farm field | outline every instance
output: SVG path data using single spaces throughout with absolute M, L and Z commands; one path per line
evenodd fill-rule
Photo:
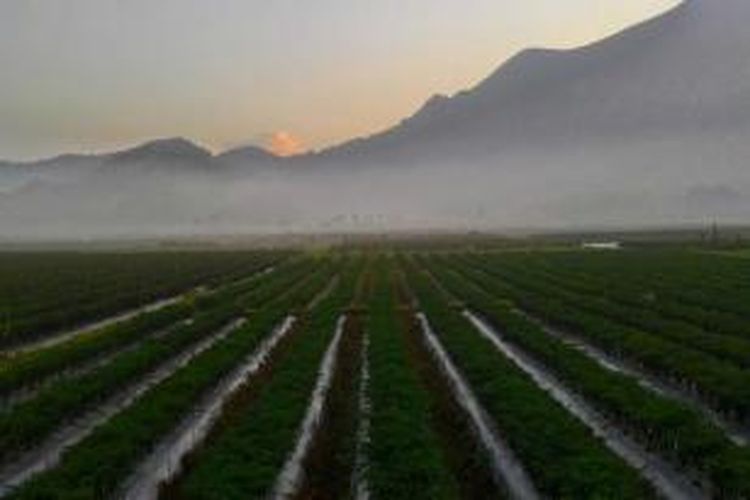
M 542 499 L 743 499 L 750 496 L 750 259 L 685 249 L 628 249 L 603 253 L 561 248 L 494 251 L 491 245 L 464 251 L 460 245 L 283 251 L 1 254 L 0 268 L 0 497 L 15 499 L 350 499 Z

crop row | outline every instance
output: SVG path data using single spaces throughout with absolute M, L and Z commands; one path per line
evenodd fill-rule
M 595 361 L 573 348 L 546 334 L 542 328 L 514 310 L 507 302 L 508 297 L 491 288 L 481 289 L 452 272 L 433 266 L 432 270 L 442 283 L 500 328 L 504 337 L 528 352 L 550 369 L 571 388 L 588 399 L 614 423 L 643 444 L 647 448 L 678 464 L 682 469 L 696 472 L 704 484 L 712 485 L 711 496 L 715 498 L 742 498 L 750 495 L 750 452 L 731 443 L 721 431 L 706 421 L 692 409 L 682 404 L 662 397 L 642 387 L 637 380 L 622 374 L 604 369 Z
M 180 320 L 189 317 L 193 310 L 189 301 L 182 301 L 159 310 L 141 314 L 130 320 L 82 334 L 62 343 L 46 348 L 17 353 L 3 358 L 0 373 L 0 398 L 22 387 L 29 386 L 54 374 L 69 368 L 78 366 L 98 356 L 116 351 L 120 347 L 148 337 L 150 333 L 158 331 L 176 323 Z
M 479 283 L 502 288 L 503 293 L 526 310 L 549 322 L 570 330 L 613 356 L 624 358 L 666 380 L 685 388 L 689 392 L 697 394 L 708 404 L 731 419 L 746 422 L 750 415 L 750 376 L 747 372 L 700 352 L 613 321 L 604 316 L 581 310 L 578 301 L 567 302 L 558 296 L 549 297 L 542 288 L 534 291 L 510 286 L 498 278 L 491 275 L 479 264 L 468 265 L 453 258 L 449 264 Z
M 110 256 L 65 256 L 56 258 L 48 255 L 37 258 L 20 256 L 12 261 L 21 269 L 13 270 L 5 267 L 7 256 L 0 260 L 0 320 L 2 324 L 0 346 L 5 347 L 41 337 L 52 331 L 72 327 L 179 293 L 199 285 L 211 285 L 236 276 L 245 275 L 262 266 L 277 262 L 280 256 L 275 254 L 239 254 L 226 256 L 177 254 Z M 62 269 L 49 269 L 49 264 L 56 262 L 69 267 Z
M 604 293 L 607 287 L 590 292 L 575 291 L 576 286 L 564 279 L 551 277 L 548 273 L 541 272 L 534 267 L 522 267 L 516 263 L 509 265 L 500 259 L 490 259 L 489 263 L 494 272 L 508 281 L 530 289 L 538 290 L 543 289 L 547 295 L 561 297 L 568 302 L 576 301 L 581 309 L 606 316 L 623 324 L 638 328 L 673 341 L 705 352 L 743 368 L 750 368 L 750 339 L 718 334 L 706 331 L 684 321 L 666 318 L 649 306 L 635 306 L 621 300 L 613 300 Z
M 567 268 L 559 262 L 559 255 L 552 258 L 546 258 L 532 268 L 557 285 L 579 293 L 599 296 L 669 318 L 687 321 L 699 327 L 711 332 L 748 339 L 750 334 L 747 329 L 747 320 L 737 315 L 713 308 L 709 305 L 703 305 L 681 301 L 677 295 L 662 283 L 659 287 L 640 282 L 636 278 L 612 273 L 603 273 L 593 274 L 592 270 Z
M 361 421 L 359 391 L 362 380 L 362 372 L 364 349 L 364 337 L 361 314 L 359 308 L 349 308 L 338 351 L 338 357 L 328 393 L 323 405 L 317 431 L 301 464 L 304 474 L 294 497 L 311 500 L 342 499 L 351 497 L 354 485 L 353 478 L 356 470 L 358 425 Z
M 339 499 L 356 497 L 356 492 L 361 484 L 358 480 L 362 467 L 362 456 L 359 452 L 364 441 L 363 434 L 368 421 L 365 397 L 366 393 L 368 368 L 366 363 L 367 343 L 363 324 L 365 308 L 370 296 L 372 280 L 371 259 L 363 256 L 364 264 L 355 288 L 351 305 L 346 309 L 346 319 L 338 349 L 338 354 L 327 394 L 321 408 L 317 429 L 309 444 L 309 448 L 299 465 L 303 473 L 295 492 L 287 495 L 299 499 L 316 500 Z
M 554 401 L 485 338 L 479 335 L 470 322 L 451 303 L 450 298 L 437 289 L 426 274 L 410 269 L 409 280 L 418 297 L 420 305 L 434 327 L 441 342 L 474 390 L 478 398 L 529 472 L 542 495 L 553 498 L 650 498 L 654 493 L 635 470 L 630 468 L 609 450 L 580 422 Z
M 227 325 L 241 314 L 237 301 L 243 305 L 256 306 L 270 300 L 296 280 L 304 269 L 300 269 L 291 274 L 280 273 L 259 284 L 256 290 L 243 296 L 228 297 L 195 315 L 192 323 L 178 325 L 164 337 L 147 339 L 136 349 L 117 356 L 108 363 L 88 373 L 59 380 L 45 387 L 33 398 L 0 413 L 0 462 L 4 462 L 14 455 L 34 446 L 63 422 L 71 420 L 82 412 L 99 404 L 124 387 L 130 385 L 172 357 Z
M 514 494 L 526 499 L 533 490 L 530 479 L 511 464 L 514 460 L 512 453 L 496 435 L 492 435 L 491 426 L 481 413 L 480 406 L 440 345 L 424 315 L 416 310 L 416 300 L 400 265 L 394 276 L 398 303 L 403 326 L 402 338 L 406 345 L 410 363 L 428 397 L 431 424 L 438 436 L 444 458 L 453 475 L 458 488 L 458 496 L 462 498 L 515 498 Z
M 4 310 L 9 309 L 19 317 L 24 313 L 42 313 L 65 308 L 70 305 L 93 304 L 105 294 L 116 294 L 119 290 L 124 295 L 143 294 L 144 298 L 158 290 L 162 293 L 172 293 L 199 285 L 208 286 L 246 274 L 259 265 L 272 265 L 287 255 L 284 253 L 190 253 L 46 254 L 0 255 L 0 303 Z
M 544 281 L 546 285 L 560 292 L 580 297 L 587 308 L 605 310 L 614 318 L 636 327 L 654 331 L 673 339 L 736 363 L 740 366 L 748 366 L 750 355 L 750 338 L 747 331 L 747 321 L 737 316 L 716 311 L 703 309 L 695 305 L 684 305 L 681 301 L 672 299 L 665 293 L 657 293 L 633 287 L 630 280 L 623 278 L 613 282 L 609 279 L 576 273 L 566 273 L 557 268 L 553 270 L 540 266 L 524 266 L 515 262 L 508 271 L 523 279 L 524 274 L 535 281 Z
M 321 266 L 321 270 L 290 292 L 277 297 L 255 314 L 247 324 L 196 357 L 186 366 L 149 391 L 127 408 L 97 428 L 82 441 L 65 452 L 58 466 L 33 478 L 12 494 L 11 498 L 93 498 L 110 497 L 136 464 L 158 444 L 161 438 L 181 420 L 200 396 L 212 387 L 250 352 L 257 348 L 270 331 L 293 309 L 308 302 L 331 278 L 330 266 Z
M 737 273 L 750 272 L 750 262 L 714 254 L 680 250 L 670 251 L 630 251 L 610 254 L 600 253 L 568 252 L 560 255 L 567 267 L 582 269 L 586 268 L 599 272 L 619 272 L 626 275 L 628 271 L 641 278 L 653 277 L 658 280 L 664 279 L 687 286 L 698 286 L 716 292 L 733 288 L 737 286 L 744 290 L 748 290 L 748 284 Z
M 608 278 L 610 284 L 627 283 L 636 284 L 658 298 L 669 297 L 683 303 L 704 309 L 720 311 L 750 319 L 750 289 L 742 278 L 750 271 L 750 267 L 744 260 L 684 252 L 670 252 L 665 254 L 650 252 L 629 252 L 612 254 L 600 253 L 565 252 L 554 255 L 545 254 L 518 256 L 532 268 L 545 263 L 551 268 L 587 273 Z
M 418 375 L 412 366 L 404 339 L 406 324 L 397 309 L 398 304 L 390 277 L 392 266 L 385 262 L 377 262 L 372 294 L 369 302 L 365 327 L 370 339 L 368 357 L 369 364 L 370 434 L 365 451 L 368 464 L 366 477 L 372 497 L 395 499 L 422 498 L 445 499 L 457 497 L 459 486 L 450 468 L 440 442 L 440 437 L 429 424 L 431 420 L 429 396 L 420 383 Z
M 299 434 L 300 424 L 310 401 L 310 397 L 319 375 L 319 367 L 327 349 L 331 349 L 337 322 L 345 308 L 352 300 L 360 268 L 358 262 L 347 264 L 334 290 L 311 310 L 298 319 L 296 330 L 273 360 L 270 372 L 262 381 L 252 380 L 244 385 L 227 404 L 228 410 L 209 437 L 205 445 L 190 457 L 188 467 L 181 477 L 167 488 L 168 494 L 179 498 L 222 499 L 264 498 L 270 495 L 279 485 L 279 473 L 291 454 Z
M 10 393 L 23 387 L 28 387 L 41 380 L 70 368 L 74 368 L 95 358 L 110 354 L 116 354 L 119 349 L 148 339 L 150 335 L 159 332 L 196 313 L 219 307 L 227 303 L 236 302 L 236 298 L 251 293 L 258 284 L 258 279 L 266 277 L 256 273 L 238 283 L 229 284 L 209 293 L 188 297 L 177 303 L 158 310 L 147 312 L 125 321 L 78 335 L 58 344 L 43 348 L 15 353 L 4 358 L 0 375 L 0 398 L 6 397 Z M 304 273 L 303 261 L 289 262 L 269 280 L 286 280 L 285 275 L 291 273 Z

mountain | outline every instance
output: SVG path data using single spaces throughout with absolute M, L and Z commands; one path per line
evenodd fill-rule
M 190 165 L 206 165 L 212 163 L 213 155 L 208 151 L 183 138 L 170 138 L 151 141 L 133 148 L 107 155 L 105 159 L 108 164 L 156 163 Z
M 241 163 L 264 162 L 272 162 L 281 158 L 262 148 L 253 146 L 246 146 L 229 150 L 218 156 L 218 159 L 223 162 L 230 163 Z
M 68 154 L 35 162 L 0 162 L 0 194 L 14 191 L 30 184 L 45 183 L 74 182 L 94 173 L 96 168 L 101 164 L 102 159 L 96 156 Z
M 748 0 L 687 0 L 675 9 L 598 42 L 571 50 L 529 49 L 518 54 L 473 88 L 453 96 L 433 96 L 414 114 L 386 131 L 319 152 L 281 159 L 255 147 L 239 148 L 217 156 L 183 139 L 158 140 L 117 154 L 51 161 L 31 190 L 7 189 L 0 199 L 0 228 L 6 234 L 50 231 L 57 235 L 147 231 L 151 234 L 251 230 L 335 230 L 337 221 L 377 220 L 412 227 L 624 226 L 700 222 L 718 217 L 729 222 L 750 222 L 750 140 L 750 30 L 745 29 L 750 9 Z M 40 166 L 0 166 L 0 186 L 20 185 L 17 177 L 11 184 L 2 177 L 12 171 L 22 177 Z M 72 181 L 63 174 L 78 169 Z
M 265 172 L 272 172 L 285 164 L 284 158 L 279 157 L 268 151 L 262 148 L 253 146 L 244 146 L 227 151 L 215 157 L 215 161 L 222 169 L 232 171 L 237 174 L 241 174 Z
M 8 193 L 20 190 L 23 194 L 28 192 L 27 185 L 35 186 L 34 192 L 43 192 L 42 185 L 57 186 L 84 183 L 90 180 L 100 182 L 111 177 L 121 180 L 123 176 L 138 175 L 168 175 L 173 171 L 207 169 L 213 165 L 213 157 L 210 152 L 182 138 L 154 140 L 128 149 L 112 153 L 84 155 L 71 154 L 63 155 L 35 162 L 0 162 L 0 193 Z
M 391 129 L 318 152 L 299 156 L 285 161 L 258 147 L 237 148 L 217 156 L 219 163 L 244 164 L 264 163 L 341 164 L 373 163 L 398 165 L 450 160 L 475 160 L 529 147 L 571 145 L 595 141 L 652 140 L 655 136 L 682 138 L 692 134 L 735 135 L 750 128 L 750 30 L 746 30 L 746 20 L 750 18 L 750 4 L 744 0 L 687 0 L 673 10 L 596 43 L 572 50 L 529 49 L 521 52 L 472 89 L 451 97 L 433 96 L 416 113 Z M 168 139 L 149 143 L 112 156 L 127 161 L 149 159 L 208 162 L 210 153 L 183 139 Z
M 686 137 L 743 133 L 750 128 L 750 32 L 745 24 L 750 17 L 750 2 L 743 0 L 689 0 L 673 10 L 594 44 L 572 50 L 531 49 L 520 53 L 473 89 L 450 98 L 437 96 L 429 100 L 421 110 L 392 129 L 324 151 L 314 159 L 327 164 L 363 161 L 396 164 L 452 159 L 474 161 L 529 147 L 557 148 L 606 141 L 628 141 Z

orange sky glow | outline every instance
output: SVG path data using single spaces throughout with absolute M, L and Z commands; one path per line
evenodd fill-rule
M 452 94 L 475 85 L 525 47 L 571 47 L 593 41 L 676 5 L 680 0 L 530 0 L 521 3 L 510 0 L 361 0 L 320 0 L 312 3 L 295 0 L 189 0 L 68 0 L 59 2 L 2 0 L 0 4 L 0 67 L 6 68 L 0 88 L 0 159 L 33 159 L 69 152 L 100 152 L 123 148 L 160 137 L 182 136 L 218 152 L 256 138 L 253 143 L 285 156 L 323 148 L 387 129 L 413 113 L 433 94 Z
M 276 131 L 269 136 L 264 145 L 267 150 L 278 156 L 285 157 L 303 153 L 306 149 L 302 141 L 290 133 L 285 131 Z

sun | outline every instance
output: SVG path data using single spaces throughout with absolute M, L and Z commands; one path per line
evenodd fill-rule
M 270 134 L 269 135 L 265 142 L 265 146 L 269 151 L 278 156 L 285 157 L 292 156 L 303 153 L 305 149 L 303 142 L 297 137 L 291 133 L 286 131 L 277 131 Z

